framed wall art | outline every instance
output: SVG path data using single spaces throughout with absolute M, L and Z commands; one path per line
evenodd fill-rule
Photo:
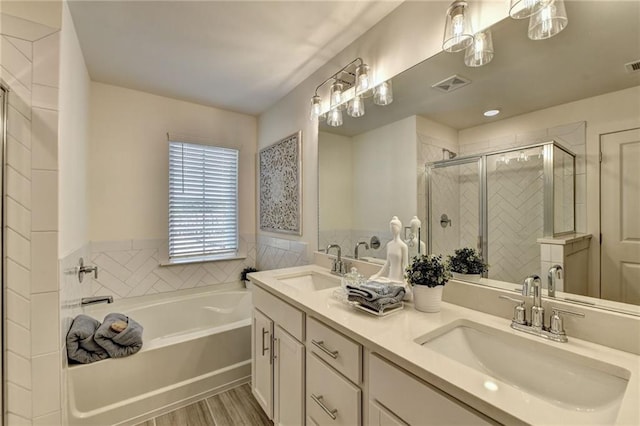
M 301 130 L 259 151 L 259 222 L 261 230 L 271 232 L 302 235 L 302 171 L 301 148 Z

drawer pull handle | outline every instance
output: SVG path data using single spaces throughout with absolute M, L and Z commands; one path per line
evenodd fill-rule
M 269 348 L 265 346 L 265 336 L 269 334 L 269 330 L 265 330 L 265 328 L 262 328 L 262 356 L 264 356 L 266 351 L 270 350 L 269 349 Z
M 332 410 L 325 406 L 323 402 L 323 396 L 321 395 L 317 396 L 311 393 L 311 397 L 323 410 L 328 415 L 334 420 L 338 419 L 337 418 L 336 414 L 339 410 L 335 409 Z
M 339 351 L 332 351 L 326 347 L 324 345 L 324 341 L 320 341 L 312 340 L 312 344 L 321 350 L 332 358 L 335 359 L 338 357 Z

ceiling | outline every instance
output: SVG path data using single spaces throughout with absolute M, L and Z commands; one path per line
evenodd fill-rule
M 624 64 L 640 59 L 640 2 L 617 1 L 565 1 L 569 23 L 561 33 L 549 40 L 533 41 L 527 38 L 528 20 L 505 19 L 492 27 L 495 57 L 488 65 L 477 68 L 466 67 L 463 62 L 464 53 L 440 53 L 393 78 L 394 103 L 383 107 L 367 102 L 365 116 L 355 119 L 344 114 L 344 125 L 336 128 L 328 127 L 325 122 L 320 124 L 321 130 L 348 136 L 353 136 L 412 115 L 420 115 L 459 130 L 606 93 L 640 85 L 640 71 L 628 73 Z M 447 93 L 436 91 L 431 86 L 455 74 L 471 80 L 471 84 Z M 485 118 L 481 112 L 497 107 L 503 112 L 495 118 Z
M 399 5 L 400 1 L 170 1 L 71 1 L 69 6 L 89 73 L 93 80 L 253 115 L 259 114 L 276 102 Z

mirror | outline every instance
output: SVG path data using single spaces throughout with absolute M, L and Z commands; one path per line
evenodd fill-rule
M 587 165 L 586 148 L 599 135 L 639 127 L 640 71 L 630 72 L 625 65 L 640 60 L 640 4 L 636 2 L 592 2 L 566 2 L 569 25 L 563 32 L 548 40 L 532 41 L 527 38 L 528 20 L 505 19 L 492 27 L 495 56 L 490 64 L 477 68 L 464 67 L 462 54 L 440 53 L 393 78 L 395 103 L 384 108 L 366 103 L 366 115 L 356 119 L 345 117 L 344 126 L 335 128 L 319 123 L 319 249 L 323 251 L 330 242 L 340 244 L 345 253 L 353 255 L 356 243 L 369 241 L 375 235 L 382 241 L 379 250 L 359 246 L 359 254 L 368 260 L 385 259 L 384 247 L 389 238 L 388 221 L 396 214 L 407 228 L 411 218 L 416 215 L 422 221 L 421 240 L 427 242 L 427 188 L 425 182 L 425 164 L 458 156 L 457 160 L 482 154 L 554 140 L 575 154 L 575 185 L 569 186 L 570 177 L 556 176 L 574 199 L 574 213 L 556 222 L 556 233 L 571 228 L 572 219 L 579 234 L 587 232 L 587 193 L 598 193 L 598 165 Z M 640 305 L 640 288 L 605 290 L 597 282 L 587 288 L 589 236 L 574 240 L 545 238 L 538 232 L 530 265 L 541 265 L 530 272 L 540 274 L 546 284 L 546 271 L 553 265 L 556 252 L 564 249 L 566 267 L 572 267 L 571 277 L 580 285 L 563 288 L 562 294 L 582 295 L 609 299 Z M 458 214 L 437 211 L 432 219 L 432 232 L 442 231 L 441 223 L 456 225 Z M 629 203 L 637 203 L 639 188 L 631 181 L 621 192 L 630 194 Z M 510 269 L 509 263 L 489 255 L 490 270 Z M 625 271 L 627 283 L 640 282 L 636 269 Z M 485 284 L 514 287 L 524 276 L 506 284 L 483 279 Z M 486 118 L 482 112 L 494 108 L 502 110 L 498 117 Z M 585 252 L 569 259 L 570 246 Z M 602 259 L 608 258 L 607 246 L 603 244 Z M 496 190 L 497 195 L 509 197 L 506 191 Z M 454 88 L 445 92 L 431 86 Z M 521 220 L 523 216 L 515 214 L 513 220 Z M 441 213 L 449 215 L 441 222 Z M 455 81 L 442 82 L 453 76 Z

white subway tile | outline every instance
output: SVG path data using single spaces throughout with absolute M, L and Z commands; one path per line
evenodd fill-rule
M 127 296 L 132 289 L 128 286 L 121 280 L 116 277 L 107 270 L 99 270 L 99 275 L 96 281 L 102 286 L 109 291 L 105 294 L 110 294 L 114 296 L 123 297 Z
M 7 416 L 8 424 L 11 426 L 32 426 L 32 424 L 31 420 L 26 418 L 22 417 L 10 412 Z
M 541 261 L 551 262 L 551 245 L 549 244 L 540 244 L 540 257 Z
M 60 397 L 60 367 L 59 352 L 54 353 L 32 358 L 32 382 L 33 404 L 33 416 L 37 417 L 61 410 Z
M 25 207 L 25 208 L 31 209 L 31 184 L 30 180 L 24 177 L 11 167 L 6 167 L 6 183 L 7 195 Z
M 25 146 L 30 149 L 31 145 L 31 122 L 17 110 L 14 107 L 10 106 L 7 112 L 7 132 Z
M 55 87 L 59 87 L 59 31 L 42 39 L 35 41 L 33 47 L 33 83 Z
M 9 411 L 10 412 L 26 418 L 30 418 L 32 414 L 32 392 L 14 384 L 10 383 L 7 386 L 7 403 Z
M 34 170 L 32 173 L 32 200 L 31 213 L 32 231 L 56 231 L 58 227 L 58 171 Z
M 22 206 L 10 197 L 6 197 L 6 212 L 7 226 L 17 232 L 26 239 L 30 239 L 31 227 L 31 212 Z
M 59 350 L 59 305 L 58 292 L 49 292 L 32 295 L 31 302 L 31 344 L 32 356 L 42 355 L 51 352 Z
M 33 50 L 33 42 L 5 35 L 4 37 L 13 45 L 30 61 L 32 60 Z
M 32 106 L 47 109 L 51 109 L 58 110 L 58 88 L 36 84 L 34 84 L 32 88 Z
M 58 232 L 32 232 L 31 251 L 33 262 L 31 271 L 32 281 L 32 293 L 40 293 L 54 291 L 58 291 L 58 260 L 57 245 Z
M 32 167 L 35 169 L 54 170 L 58 170 L 58 111 L 50 110 L 39 108 L 33 108 L 32 123 Z
M 30 271 L 17 263 L 10 259 L 6 259 L 6 266 L 7 288 L 11 289 L 20 295 L 29 300 L 30 296 L 31 278 Z
M 31 117 L 31 90 L 23 85 L 12 75 L 4 68 L 0 66 L 0 75 L 11 90 L 8 100 L 9 105 L 19 112 L 23 117 L 30 121 Z
M 31 245 L 29 241 L 19 234 L 10 228 L 6 228 L 6 239 L 7 257 L 13 260 L 27 269 L 31 269 Z
M 30 329 L 30 304 L 29 300 L 8 289 L 6 292 L 7 300 L 7 318 L 19 325 L 27 329 Z
M 7 163 L 22 175 L 28 178 L 31 176 L 31 152 L 15 138 L 10 135 L 7 139 Z
M 62 425 L 62 419 L 60 410 L 43 416 L 33 418 L 33 426 L 47 426 Z
M 7 361 L 7 380 L 26 389 L 31 389 L 31 364 L 29 359 L 18 355 L 10 351 L 6 351 Z
M 11 321 L 7 321 L 7 349 L 14 352 L 22 357 L 29 358 L 31 357 L 31 343 L 29 330 Z
M 4 36 L 2 36 L 1 44 L 0 48 L 2 52 L 2 62 L 4 67 L 12 74 L 26 87 L 31 87 L 32 81 L 32 63 L 25 55 Z
M 563 262 L 564 260 L 564 249 L 562 245 L 551 245 L 551 261 L 554 262 Z

